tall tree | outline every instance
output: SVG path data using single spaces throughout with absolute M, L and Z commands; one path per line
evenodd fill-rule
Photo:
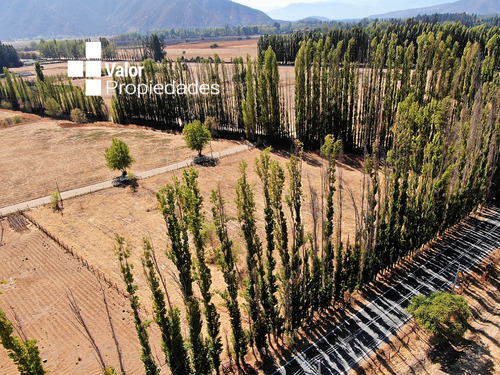
M 189 332 L 192 354 L 192 360 L 195 374 L 198 375 L 210 374 L 210 362 L 207 349 L 201 332 L 203 324 L 198 300 L 194 297 L 193 288 L 192 261 L 189 246 L 188 230 L 186 221 L 183 215 L 185 211 L 181 185 L 177 179 L 174 179 L 174 184 L 168 184 L 156 194 L 167 228 L 167 232 L 171 243 L 171 249 L 167 254 L 178 269 L 180 283 L 186 308 L 189 326 Z
M 180 314 L 179 310 L 171 305 L 170 300 L 168 306 L 165 302 L 165 295 L 161 288 L 160 284 L 161 276 L 157 267 L 156 260 L 152 246 L 149 240 L 143 238 L 144 248 L 144 252 L 142 262 L 144 269 L 152 295 L 154 318 L 159 327 L 162 334 L 162 348 L 165 354 L 168 364 L 173 375 L 187 375 L 191 374 L 190 362 L 181 332 L 180 318 Z M 166 289 L 164 285 L 165 293 Z
M 222 351 L 222 346 L 221 339 L 219 335 L 220 323 L 216 307 L 212 301 L 212 294 L 210 290 L 212 282 L 211 272 L 206 263 L 205 256 L 205 243 L 203 229 L 205 220 L 205 216 L 202 211 L 203 202 L 203 198 L 197 183 L 198 172 L 191 168 L 183 172 L 183 180 L 185 185 L 184 194 L 184 215 L 189 229 L 193 236 L 194 243 L 197 259 L 197 278 L 201 293 L 204 305 L 204 312 L 208 328 L 209 344 L 208 350 L 215 370 L 219 374 L 220 360 L 220 354 Z
M 222 294 L 227 308 L 229 312 L 232 332 L 232 339 L 234 354 L 235 352 L 237 366 L 240 367 L 241 362 L 244 362 L 244 358 L 247 352 L 248 339 L 247 335 L 242 326 L 241 314 L 238 301 L 238 291 L 237 272 L 232 248 L 233 244 L 228 235 L 227 223 L 228 219 L 224 210 L 224 202 L 220 191 L 212 190 L 211 199 L 213 206 L 212 210 L 213 218 L 220 244 L 218 252 L 218 262 L 221 269 L 228 289 Z
M 131 251 L 131 245 L 125 242 L 125 238 L 117 235 L 115 239 L 116 242 L 114 251 L 117 254 L 120 265 L 120 270 L 127 289 L 128 296 L 133 313 L 137 333 L 142 349 L 141 359 L 143 363 L 147 375 L 155 375 L 159 374 L 160 370 L 157 366 L 153 357 L 149 341 L 149 336 L 147 329 L 149 324 L 140 317 L 139 310 L 140 306 L 139 299 L 136 294 L 137 289 L 137 285 L 134 284 L 134 278 L 132 272 L 133 265 L 128 262 Z
M 274 257 L 275 244 L 274 235 L 276 222 L 273 213 L 271 198 L 270 173 L 270 166 L 271 158 L 270 154 L 272 149 L 270 147 L 261 152 L 260 157 L 256 158 L 255 163 L 255 170 L 262 182 L 265 202 L 264 212 L 266 239 L 266 285 L 268 298 L 262 301 L 265 312 L 268 319 L 269 328 L 270 332 L 277 334 L 280 323 L 278 307 L 278 302 L 276 294 L 278 290 L 277 281 L 275 274 L 276 261 Z
M 321 150 L 323 157 L 327 160 L 326 183 L 326 219 L 323 224 L 324 240 L 324 255 L 322 265 L 322 289 L 321 293 L 322 307 L 327 308 L 331 303 L 333 295 L 334 257 L 333 231 L 334 227 L 334 194 L 336 190 L 335 184 L 336 180 L 335 174 L 336 172 L 336 160 L 340 151 L 340 141 L 336 141 L 332 135 L 326 135 L 323 146 Z
M 256 347 L 261 351 L 267 349 L 267 341 L 266 336 L 268 332 L 267 316 L 263 310 L 263 305 L 268 301 L 268 289 L 264 279 L 265 273 L 262 258 L 262 246 L 257 233 L 255 214 L 255 210 L 254 194 L 247 180 L 246 170 L 247 166 L 246 161 L 241 161 L 240 166 L 241 176 L 237 183 L 236 190 L 236 202 L 238 210 L 238 217 L 246 244 L 247 250 L 247 267 L 249 274 L 247 281 L 247 298 L 249 306 L 252 323 L 252 336 Z

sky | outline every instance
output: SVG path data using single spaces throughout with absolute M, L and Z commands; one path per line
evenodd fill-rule
M 400 0 L 396 1 L 392 0 L 329 0 L 332 2 L 357 5 L 365 5 L 376 6 L 387 11 L 399 10 L 404 9 L 417 8 L 445 3 L 449 3 L 457 0 Z M 284 7 L 292 3 L 302 3 L 319 2 L 322 0 L 232 0 L 235 2 L 254 8 L 261 10 L 265 12 L 275 9 Z

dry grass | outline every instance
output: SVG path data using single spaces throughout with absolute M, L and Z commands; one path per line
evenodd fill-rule
M 196 43 L 187 43 L 168 46 L 165 49 L 167 58 L 174 60 L 183 56 L 187 59 L 199 57 L 207 58 L 212 57 L 216 54 L 224 61 L 230 61 L 232 57 L 245 57 L 249 55 L 253 58 L 257 56 L 257 39 L 241 39 L 243 40 L 223 41 L 216 41 Z M 218 44 L 219 48 L 211 48 L 209 47 L 214 44 Z
M 104 151 L 111 143 L 111 137 L 118 137 L 127 143 L 136 161 L 132 166 L 132 170 L 138 172 L 169 164 L 194 156 L 197 153 L 186 149 L 182 135 L 168 134 L 143 128 L 118 126 L 108 123 L 102 123 L 81 127 L 66 127 L 59 121 L 41 119 L 37 121 L 20 125 L 0 128 L 0 168 L 2 172 L 3 186 L 0 198 L 0 207 L 48 195 L 52 191 L 56 189 L 54 178 L 56 178 L 62 191 L 94 183 L 115 177 L 119 173 L 108 169 L 105 164 Z M 218 140 L 212 143 L 213 150 L 217 151 L 235 146 L 235 142 Z M 0 110 L 0 115 L 10 116 L 12 111 Z
M 164 253 L 168 245 L 165 223 L 157 207 L 155 192 L 167 183 L 172 181 L 172 176 L 182 176 L 182 170 L 140 181 L 137 191 L 121 188 L 110 189 L 65 201 L 63 215 L 54 212 L 48 207 L 43 207 L 30 211 L 30 215 L 72 248 L 92 265 L 102 271 L 115 283 L 122 285 L 117 258 L 113 251 L 115 233 L 119 233 L 129 239 L 133 246 L 131 261 L 134 265 L 141 301 L 148 307 L 150 299 L 146 281 L 141 270 L 142 237 L 147 237 L 151 239 L 155 247 L 163 270 L 167 276 L 170 297 L 177 306 L 184 310 L 180 292 L 174 278 L 168 276 L 170 270 L 176 269 Z M 211 221 L 209 197 L 210 191 L 220 185 L 223 196 L 227 204 L 227 214 L 235 218 L 237 213 L 234 202 L 236 181 L 239 176 L 238 164 L 244 158 L 248 164 L 249 182 L 255 187 L 259 233 L 264 240 L 262 212 L 263 202 L 260 181 L 253 169 L 254 160 L 259 154 L 259 149 L 221 159 L 217 167 L 197 167 L 200 173 L 199 182 L 205 201 L 204 209 L 207 213 L 207 220 Z M 303 209 L 303 216 L 307 232 L 311 231 L 311 216 L 308 191 L 309 181 L 318 190 L 320 186 L 320 160 L 315 154 L 307 154 L 303 167 L 303 175 L 305 198 Z M 362 175 L 352 160 L 350 164 L 343 167 L 343 183 L 346 195 L 348 189 L 352 190 L 355 200 L 359 204 Z M 229 223 L 230 235 L 235 242 L 235 252 L 238 258 L 238 268 L 242 276 L 246 274 L 245 257 L 246 251 L 241 239 L 239 225 L 234 220 Z M 354 211 L 349 198 L 344 203 L 344 239 L 354 234 Z M 220 308 L 222 327 L 221 332 L 230 334 L 229 318 L 219 296 L 215 295 L 214 300 Z M 213 274 L 213 290 L 222 290 L 226 287 L 221 273 L 214 264 L 209 264 Z M 284 165 L 288 155 L 272 155 Z M 210 245 L 207 250 L 208 256 L 212 251 Z
M 0 279 L 7 282 L 0 286 L 1 297 L 0 307 L 12 322 L 16 322 L 16 316 L 26 337 L 36 339 L 42 358 L 47 360 L 43 366 L 53 374 L 79 374 L 84 375 L 100 373 L 99 367 L 89 343 L 79 331 L 69 306 L 66 292 L 71 291 L 79 303 L 83 316 L 107 363 L 119 370 L 117 353 L 108 324 L 108 320 L 99 285 L 93 274 L 68 254 L 63 253 L 59 247 L 39 231 L 31 226 L 21 232 L 12 231 L 5 219 L 1 222 L 6 229 L 3 244 L 0 248 Z M 122 351 L 126 370 L 131 374 L 137 374 L 143 372 L 140 358 L 140 348 L 135 331 L 129 301 L 114 290 L 108 288 L 103 284 L 113 322 Z M 0 373 L 4 375 L 13 375 L 18 373 L 11 359 L 7 358 L 7 352 L 2 348 L 0 352 Z M 17 329 L 15 335 L 21 335 Z M 160 347 L 155 347 L 156 353 Z

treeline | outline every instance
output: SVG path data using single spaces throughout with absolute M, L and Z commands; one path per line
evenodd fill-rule
M 8 45 L 2 44 L 0 41 L 0 70 L 3 70 L 4 66 L 6 68 L 10 68 L 22 66 L 22 64 L 19 59 L 19 57 L 16 50 L 15 49 L 12 45 Z
M 462 117 L 464 109 L 470 108 L 480 89 L 489 90 L 492 96 L 483 97 L 482 105 L 490 105 L 498 88 L 498 75 L 500 60 L 500 38 L 497 27 L 484 31 L 484 37 L 478 42 L 468 42 L 462 51 L 459 42 L 443 32 L 434 35 L 432 31 L 418 35 L 416 44 L 405 42 L 402 46 L 396 33 L 386 34 L 381 39 L 373 38 L 368 49 L 366 62 L 362 67 L 356 59 L 357 45 L 355 39 L 351 37 L 346 48 L 342 40 L 335 45 L 329 37 L 320 40 L 303 42 L 297 56 L 295 67 L 295 128 L 297 137 L 308 147 L 318 147 L 326 134 L 332 134 L 343 142 L 347 152 L 367 148 L 370 152 L 376 145 L 380 153 L 385 154 L 395 140 L 390 130 L 395 124 L 398 106 L 411 95 L 420 105 L 436 101 L 449 100 L 449 117 L 458 120 Z
M 140 97 L 119 92 L 113 99 L 114 120 L 123 124 L 133 121 L 157 122 L 158 126 L 169 127 L 212 116 L 219 120 L 219 130 L 245 133 L 248 139 L 260 137 L 276 140 L 297 138 L 308 148 L 318 148 L 326 135 L 331 134 L 342 141 L 346 152 L 373 150 L 376 141 L 379 155 L 385 155 L 392 145 L 394 137 L 390 130 L 394 125 L 398 106 L 412 93 L 420 105 L 435 100 L 450 99 L 451 118 L 460 119 L 464 106 L 470 106 L 480 88 L 487 83 L 490 90 L 498 86 L 498 74 L 500 67 L 500 28 L 480 26 L 469 29 L 456 23 L 442 25 L 420 24 L 389 24 L 387 28 L 365 29 L 357 27 L 346 30 L 332 30 L 325 34 L 307 34 L 306 40 L 301 40 L 304 35 L 297 33 L 286 37 L 276 36 L 272 38 L 277 44 L 271 45 L 254 60 L 237 58 L 228 66 L 219 59 L 193 67 L 181 62 L 164 62 L 160 65 L 146 64 L 146 74 L 137 80 L 119 79 L 122 84 L 138 83 L 151 84 L 170 82 L 219 84 L 221 89 L 218 95 L 156 95 L 152 93 Z M 297 47 L 294 85 L 280 81 L 276 50 L 293 50 Z
M 462 115 L 456 120 L 448 117 L 453 106 L 450 98 L 420 102 L 413 92 L 399 104 L 395 114 L 395 125 L 390 130 L 395 140 L 385 161 L 378 158 L 378 149 L 364 153 L 362 195 L 356 213 L 355 235 L 344 240 L 343 209 L 345 198 L 341 173 L 336 166 L 343 156 L 342 142 L 327 134 L 322 143 L 321 191 L 306 185 L 302 176 L 303 150 L 299 141 L 285 166 L 272 157 L 271 148 L 263 150 L 252 166 L 260 181 L 257 187 L 249 183 L 248 163 L 240 162 L 240 174 L 235 186 L 237 218 L 229 219 L 220 189 L 212 189 L 210 210 L 219 244 L 214 252 L 225 282 L 221 295 L 230 318 L 231 332 L 230 356 L 240 369 L 250 348 L 255 348 L 263 360 L 267 358 L 273 342 L 280 342 L 285 334 L 293 342 L 300 329 L 307 329 L 316 315 L 326 313 L 332 308 L 342 308 L 356 289 L 366 286 L 382 273 L 389 271 L 407 256 L 412 254 L 441 232 L 456 223 L 485 201 L 492 189 L 492 180 L 498 166 L 500 119 L 498 108 L 499 89 L 486 83 L 470 103 L 462 107 Z M 182 335 L 179 307 L 171 305 L 166 286 L 151 244 L 145 239 L 143 261 L 153 300 L 154 318 L 162 332 L 162 350 L 173 374 L 208 374 L 220 371 L 222 344 L 219 311 L 212 302 L 212 275 L 206 264 L 207 238 L 203 197 L 197 182 L 198 172 L 190 169 L 183 172 L 182 180 L 175 178 L 156 194 L 165 222 L 169 239 L 167 253 L 177 269 L 177 279 L 183 298 L 187 321 L 187 338 Z M 148 374 L 155 374 L 158 366 L 151 352 L 147 332 L 140 317 L 131 268 L 127 262 L 130 252 L 122 238 L 118 237 L 118 253 L 136 321 L 136 326 L 143 350 L 142 360 Z M 229 220 L 238 220 L 246 250 L 246 270 L 237 270 L 233 249 L 234 244 L 228 233 Z M 312 222 L 306 227 L 303 214 L 305 210 L 311 212 Z M 263 202 L 255 202 L 255 189 L 263 191 Z M 195 282 L 199 288 L 199 295 L 192 292 Z M 243 277 L 243 288 L 238 287 L 238 277 Z M 244 306 L 237 300 L 244 296 Z M 494 98 L 492 102 L 485 101 L 485 97 Z
M 206 28 L 186 29 L 180 29 L 162 30 L 156 32 L 160 39 L 166 41 L 185 40 L 191 38 L 208 38 L 232 36 L 244 36 L 259 35 L 267 33 L 272 33 L 278 31 L 279 25 L 273 25 L 275 26 L 266 25 L 223 27 Z M 144 34 L 136 32 L 131 32 L 122 34 L 112 37 L 112 41 L 119 45 L 126 45 L 133 43 L 140 45 L 143 40 L 147 40 L 150 36 L 149 34 Z
M 392 33 L 396 35 L 398 45 L 404 46 L 410 44 L 417 45 L 417 40 L 420 35 L 432 33 L 435 35 L 442 34 L 443 41 L 450 37 L 452 43 L 458 43 L 458 57 L 460 57 L 467 43 L 478 42 L 483 49 L 491 38 L 499 32 L 499 22 L 483 23 L 470 28 L 459 22 L 447 23 L 419 21 L 413 18 L 403 21 L 390 21 L 378 22 L 374 21 L 365 26 L 359 25 L 351 25 L 351 27 L 333 28 L 326 30 L 311 30 L 306 32 L 298 31 L 290 35 L 267 34 L 260 37 L 258 43 L 258 52 L 263 53 L 270 46 L 276 54 L 279 63 L 289 63 L 294 62 L 303 41 L 312 41 L 317 42 L 321 39 L 329 38 L 333 46 L 337 46 L 338 42 L 343 41 L 345 51 L 350 40 L 354 38 L 355 52 L 354 58 L 358 63 L 363 64 L 369 62 L 371 41 L 376 38 L 380 42 L 384 37 L 390 40 Z M 417 57 L 417 50 L 413 58 Z
M 113 120 L 118 123 L 147 122 L 159 128 L 179 127 L 183 124 L 199 120 L 203 121 L 209 116 L 215 117 L 219 124 L 213 132 L 247 133 L 250 139 L 259 134 L 268 134 L 274 137 L 286 137 L 285 128 L 281 126 L 282 106 L 279 90 L 280 84 L 277 63 L 272 51 L 259 61 L 244 63 L 242 58 L 232 59 L 231 64 L 227 65 L 216 54 L 214 59 L 206 60 L 195 66 L 178 61 L 162 61 L 159 65 L 150 60 L 143 62 L 144 74 L 140 77 L 114 77 L 119 85 L 176 85 L 168 88 L 174 90 L 172 94 L 165 94 L 165 89 L 160 96 L 150 89 L 146 95 L 130 95 L 124 90 L 116 91 L 112 99 L 112 112 Z M 217 93 L 209 89 L 205 95 L 199 89 L 202 84 L 210 88 L 217 87 Z M 187 92 L 194 89 L 198 87 L 198 93 L 194 95 Z M 250 67 L 250 73 L 247 75 L 247 63 Z M 261 106 L 261 102 L 267 104 Z
M 85 43 L 91 41 L 90 39 L 64 40 L 52 40 L 46 41 L 42 39 L 36 46 L 36 48 L 42 58 L 51 59 L 85 59 Z M 102 37 L 98 39 L 101 43 L 102 51 L 102 57 L 104 60 L 119 59 L 119 51 L 117 51 L 116 45 L 106 38 Z
M 77 108 L 84 112 L 90 120 L 108 120 L 108 111 L 101 97 L 86 96 L 83 89 L 77 86 L 73 86 L 70 80 L 61 76 L 44 76 L 39 64 L 37 62 L 36 69 L 38 78 L 34 81 L 21 78 L 4 68 L 4 72 L 5 78 L 0 80 L 0 102 L 1 108 L 5 108 L 58 118 L 69 118 L 71 110 Z

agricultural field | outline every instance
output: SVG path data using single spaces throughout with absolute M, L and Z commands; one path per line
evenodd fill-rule
M 104 361 L 119 371 L 116 340 L 122 348 L 126 373 L 153 373 L 157 363 L 163 373 L 208 375 L 221 363 L 226 371 L 227 361 L 248 364 L 248 373 L 270 373 L 280 366 L 287 375 L 327 362 L 332 372 L 352 369 L 391 335 L 408 321 L 402 319 L 383 329 L 360 329 L 377 320 L 368 307 L 424 257 L 446 236 L 455 237 L 473 212 L 499 198 L 498 133 L 500 118 L 496 99 L 500 95 L 496 28 L 479 35 L 474 28 L 435 24 L 423 27 L 419 22 L 395 27 L 362 26 L 333 31 L 262 37 L 263 59 L 257 60 L 257 39 L 176 44 L 166 47 L 167 59 L 219 56 L 226 63 L 146 64 L 145 74 L 130 80 L 127 74 L 113 76 L 119 86 L 135 89 L 175 82 L 187 87 L 196 82 L 219 86 L 220 91 L 204 95 L 173 90 L 170 94 L 116 91 L 111 111 L 111 94 L 88 98 L 80 88 L 85 80 L 64 81 L 33 75 L 25 80 L 7 72 L 0 84 L 0 107 L 47 114 L 58 120 L 0 109 L 0 170 L 4 179 L 0 208 L 78 187 L 82 195 L 31 209 L 1 219 L 0 262 L 0 306 L 22 337 L 36 338 L 47 369 L 55 373 L 102 373 L 94 351 L 79 330 L 67 296 L 72 291 L 103 354 Z M 191 159 L 197 154 L 185 144 L 209 142 L 210 135 L 240 137 L 240 141 L 216 139 L 202 146 L 205 156 L 231 150 L 239 152 L 195 166 L 196 184 L 184 168 L 113 186 L 109 181 L 121 173 L 107 169 L 104 154 L 114 137 L 126 142 L 135 161 L 129 169 L 127 155 L 115 163 L 137 174 Z M 431 283 L 466 253 L 485 258 L 500 244 L 500 223 L 495 213 L 482 222 L 489 229 L 466 232 L 475 243 L 460 255 L 461 248 L 450 246 L 432 280 L 423 273 L 417 282 L 443 290 L 449 285 Z M 485 296 L 481 301 L 467 294 L 478 318 L 497 313 L 490 285 L 480 284 L 469 292 Z M 364 370 L 410 373 L 421 364 L 415 361 L 403 364 L 390 353 L 387 367 L 383 355 Z M 401 296 L 376 306 L 383 313 L 389 305 L 403 309 L 403 303 L 421 290 L 408 283 L 409 289 L 393 292 Z M 161 43 L 154 34 L 143 43 L 145 55 L 162 62 Z M 498 344 L 495 319 L 481 327 L 471 321 L 471 332 L 486 337 L 486 329 L 494 331 L 487 344 Z M 145 124 L 162 129 L 197 119 L 206 122 L 187 125 L 185 135 L 126 124 Z M 75 107 L 86 111 L 86 117 L 103 121 L 82 125 L 67 121 Z M 159 322 L 147 328 L 153 350 L 140 361 L 141 350 L 150 351 L 137 318 Z M 44 76 L 65 76 L 67 64 L 44 64 Z M 166 364 L 161 345 L 179 357 L 185 372 Z M 214 221 L 210 196 L 217 190 L 226 207 L 216 207 Z M 14 368 L 1 351 L 0 373 L 14 374 Z M 155 248 L 154 262 L 146 266 L 145 239 Z M 125 264 L 132 266 L 140 309 L 135 304 L 134 289 Z M 493 358 L 498 352 L 477 345 L 473 349 Z M 90 193 L 89 184 L 108 183 L 104 189 Z M 127 240 L 125 253 L 117 250 L 120 235 Z M 418 344 L 418 358 L 424 358 L 430 348 Z M 493 373 L 488 361 L 476 373 Z M 34 67 L 12 69 L 15 73 L 34 72 Z M 267 143 L 275 145 L 271 154 L 261 153 Z M 169 303 L 165 305 L 159 292 L 165 288 Z M 113 341 L 110 318 L 119 334 Z M 241 56 L 245 62 L 228 63 L 232 58 Z M 365 320 L 351 316 L 357 308 Z M 179 325 L 172 306 L 180 309 Z M 103 289 L 111 310 L 106 313 Z M 458 268 L 457 279 L 469 270 Z M 294 65 L 279 65 L 280 61 L 295 61 Z
M 207 58 L 212 57 L 216 54 L 224 61 L 230 61 L 231 58 L 240 56 L 245 58 L 249 54 L 251 58 L 255 58 L 257 54 L 257 45 L 258 39 L 241 39 L 243 40 L 223 41 L 200 42 L 194 43 L 184 43 L 168 46 L 165 48 L 166 54 L 166 58 L 175 60 L 182 57 L 189 59 L 199 57 Z M 215 44 L 219 45 L 216 49 L 210 47 Z
M 181 179 L 183 171 L 179 170 L 139 181 L 139 187 L 134 191 L 129 188 L 117 188 L 105 190 L 72 199 L 65 202 L 63 215 L 53 212 L 48 206 L 30 210 L 28 214 L 97 269 L 106 274 L 111 281 L 119 285 L 123 285 L 117 258 L 113 251 L 115 234 L 124 235 L 133 245 L 131 261 L 134 266 L 141 302 L 147 306 L 150 306 L 150 293 L 142 269 L 141 261 L 143 237 L 151 239 L 161 266 L 167 277 L 170 298 L 175 305 L 180 306 L 184 305 L 178 285 L 171 276 L 175 267 L 164 254 L 168 244 L 165 222 L 157 207 L 155 193 L 175 176 Z M 199 185 L 204 198 L 204 204 L 209 232 L 207 251 L 208 261 L 213 277 L 212 291 L 224 291 L 225 285 L 222 274 L 215 262 L 213 251 L 218 245 L 212 225 L 211 205 L 209 198 L 211 190 L 220 186 L 222 195 L 227 203 L 226 209 L 229 216 L 235 218 L 237 214 L 235 199 L 235 185 L 240 173 L 238 167 L 240 161 L 244 159 L 248 164 L 249 181 L 254 188 L 259 228 L 263 228 L 263 197 L 261 184 L 257 174 L 253 171 L 254 161 L 261 151 L 255 149 L 247 152 L 222 158 L 216 167 L 195 167 L 199 172 Z M 347 159 L 339 167 L 342 171 L 342 178 L 346 200 L 343 207 L 344 239 L 353 238 L 355 225 L 355 210 L 353 205 L 355 201 L 358 211 L 361 198 L 362 175 L 359 159 Z M 321 184 L 321 159 L 313 154 L 306 154 L 303 166 L 303 176 L 305 197 L 303 215 L 306 227 L 306 233 L 312 231 L 309 185 L 318 192 Z M 246 259 L 246 250 L 241 234 L 241 228 L 235 219 L 229 223 L 230 238 L 234 241 L 241 287 L 243 288 L 242 279 L 247 277 Z M 230 332 L 229 317 L 220 296 L 215 294 L 214 299 L 221 315 L 221 333 Z M 284 166 L 289 155 L 280 152 L 272 156 Z M 259 235 L 264 238 L 263 230 L 259 229 Z M 289 211 L 286 207 L 287 220 Z
M 109 123 L 95 123 L 83 126 L 67 122 L 41 118 L 29 114 L 31 122 L 0 128 L 0 141 L 2 145 L 0 152 L 0 168 L 2 172 L 4 184 L 0 198 L 0 208 L 13 204 L 48 195 L 56 189 L 54 179 L 56 178 L 61 191 L 84 186 L 116 177 L 120 172 L 108 170 L 105 163 L 104 152 L 114 136 L 127 143 L 136 162 L 131 166 L 134 172 L 144 171 L 183 160 L 195 156 L 196 152 L 186 148 L 182 135 L 160 132 L 132 126 L 119 126 Z M 223 140 L 214 140 L 211 147 L 215 152 L 235 146 L 235 142 Z M 14 117 L 13 111 L 0 110 L 0 119 Z M 27 115 L 18 113 L 22 117 Z
M 101 351 L 105 361 L 118 368 L 118 355 L 112 336 L 99 282 L 97 278 L 79 261 L 69 254 L 64 252 L 50 239 L 33 226 L 25 221 L 21 215 L 14 218 L 1 219 L 1 224 L 5 229 L 3 241 L 0 247 L 0 279 L 6 282 L 0 286 L 2 308 L 10 319 L 15 323 L 19 335 L 36 339 L 42 358 L 46 359 L 45 368 L 54 374 L 94 374 L 100 372 L 93 350 L 83 334 L 79 331 L 84 329 L 77 324 L 69 305 L 67 294 L 72 293 L 78 304 L 87 325 Z M 124 366 L 128 373 L 141 373 L 140 348 L 135 332 L 129 303 L 127 299 L 102 282 L 111 317 L 122 354 Z M 0 350 L 0 374 L 11 375 L 18 373 L 12 361 L 8 359 L 6 350 Z

